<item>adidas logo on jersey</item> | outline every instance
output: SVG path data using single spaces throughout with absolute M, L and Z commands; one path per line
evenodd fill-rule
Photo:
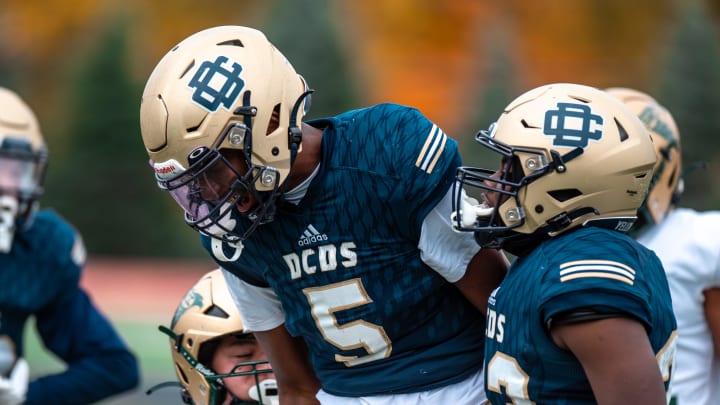
M 318 242 L 327 241 L 328 239 L 327 234 L 322 234 L 311 224 L 307 226 L 307 227 L 297 242 L 299 246 L 308 246 Z

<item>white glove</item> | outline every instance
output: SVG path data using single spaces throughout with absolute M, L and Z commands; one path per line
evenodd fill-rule
M 258 394 L 258 385 L 260 386 L 260 390 L 262 394 L 262 405 L 279 405 L 279 398 L 278 393 L 277 384 L 276 380 L 272 379 L 262 380 L 259 384 L 254 385 L 249 391 L 249 395 L 253 400 L 259 401 L 260 396 Z
M 24 402 L 28 387 L 29 377 L 29 368 L 27 362 L 22 358 L 18 358 L 15 365 L 8 378 L 0 377 L 0 404 L 5 405 L 18 405 Z

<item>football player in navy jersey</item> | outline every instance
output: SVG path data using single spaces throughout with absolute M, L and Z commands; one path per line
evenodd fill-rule
M 497 154 L 501 161 L 500 170 L 463 167 L 458 171 L 458 184 L 465 187 L 466 197 L 456 188 L 454 223 L 458 230 L 472 232 L 481 247 L 505 249 L 516 257 L 504 280 L 489 298 L 485 350 L 486 392 L 492 404 L 665 404 L 673 367 L 676 327 L 668 284 L 660 261 L 655 254 L 625 234 L 635 220 L 651 180 L 656 159 L 651 138 L 640 120 L 620 102 L 604 91 L 577 84 L 560 83 L 537 87 L 512 101 L 488 131 L 481 131 L 475 138 L 479 144 Z
M 454 233 L 450 219 L 452 199 L 451 188 L 460 159 L 456 142 L 415 109 L 395 104 L 383 104 L 342 113 L 333 117 L 302 122 L 310 106 L 310 89 L 285 58 L 260 31 L 239 25 L 205 29 L 183 40 L 161 59 L 146 84 L 140 110 L 142 137 L 159 187 L 168 191 L 184 210 L 186 222 L 200 232 L 202 244 L 222 268 L 238 276 L 231 287 L 247 329 L 254 332 L 273 366 L 283 403 L 380 404 L 454 403 L 475 405 L 485 399 L 482 384 L 484 316 L 489 293 L 499 284 L 508 265 L 504 255 L 495 249 L 480 249 L 470 234 Z
M 51 209 L 38 209 L 38 200 L 43 191 L 42 184 L 48 156 L 36 117 L 27 104 L 13 91 L 0 87 L 0 287 L 0 404 L 90 404 L 136 387 L 140 381 L 137 360 L 109 322 L 97 309 L 79 285 L 86 256 L 81 237 L 72 226 Z M 31 373 L 24 358 L 24 329 L 31 316 L 44 346 L 66 365 L 65 370 L 53 375 L 39 375 L 27 384 Z

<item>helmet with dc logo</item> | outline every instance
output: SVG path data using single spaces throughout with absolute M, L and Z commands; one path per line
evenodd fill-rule
M 230 242 L 237 242 L 247 238 L 256 227 L 273 220 L 276 200 L 284 191 L 283 186 L 296 156 L 301 149 L 301 121 L 309 108 L 311 90 L 286 59 L 260 31 L 242 26 L 219 26 L 197 32 L 179 43 L 162 58 L 147 81 L 142 98 L 140 117 L 142 137 L 160 188 L 167 190 L 184 210 L 186 222 L 200 232 Z M 253 210 L 241 214 L 233 207 L 249 192 L 259 203 Z M 239 230 L 237 226 L 238 214 L 248 219 L 249 225 Z M 234 154 L 242 160 L 241 165 L 231 163 L 228 157 Z M 223 178 L 213 176 L 224 172 L 232 173 Z
M 476 141 L 502 158 L 502 168 L 498 170 L 464 167 L 458 169 L 453 218 L 455 229 L 472 232 L 481 246 L 503 248 L 513 253 L 536 241 L 551 237 L 576 227 L 594 225 L 624 231 L 630 228 L 646 195 L 656 158 L 650 137 L 640 120 L 623 104 L 605 92 L 595 88 L 577 84 L 560 83 L 541 86 L 529 91 L 512 101 L 488 131 L 480 131 L 476 136 Z M 485 192 L 497 193 L 496 204 L 481 203 L 465 196 L 460 192 L 463 187 L 480 202 Z
M 47 165 L 48 153 L 36 116 L 29 106 L 13 91 L 0 87 L 0 253 L 10 252 L 16 230 L 29 226 L 38 205 L 38 201 L 43 193 L 43 181 Z
M 645 202 L 639 211 L 640 215 L 638 225 L 653 224 L 661 222 L 677 203 L 683 190 L 681 144 L 678 128 L 670 112 L 650 95 L 633 89 L 616 87 L 606 89 L 607 92 L 621 100 L 626 105 L 642 120 L 652 137 L 657 159 L 649 191 Z

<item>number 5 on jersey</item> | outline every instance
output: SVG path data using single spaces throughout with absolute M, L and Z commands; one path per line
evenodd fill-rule
M 335 314 L 336 312 L 372 303 L 359 277 L 341 282 L 319 287 L 304 288 L 303 291 L 308 300 L 315 323 L 326 341 L 342 350 L 363 349 L 369 354 L 362 356 L 347 356 L 336 354 L 335 359 L 349 367 L 367 363 L 389 357 L 392 350 L 391 341 L 382 327 L 359 319 L 342 325 L 338 324 Z

